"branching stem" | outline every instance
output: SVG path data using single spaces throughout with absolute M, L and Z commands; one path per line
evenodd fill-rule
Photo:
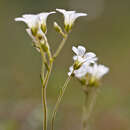
M 68 37 L 68 33 L 67 35 L 66 33 L 61 43 L 55 53 L 53 57 L 54 59 L 58 56 L 64 45 Z

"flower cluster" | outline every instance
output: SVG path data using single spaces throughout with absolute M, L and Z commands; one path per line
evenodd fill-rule
M 42 12 L 44 13 L 34 14 L 26 14 L 21 16 L 23 17 L 15 18 L 15 21 L 22 21 L 26 23 L 28 27 L 26 30 L 29 35 L 32 39 L 35 44 L 35 47 L 38 49 L 36 50 L 40 50 L 42 44 L 43 46 L 44 44 L 44 48 L 48 48 L 49 50 L 48 42 L 47 44 L 47 39 L 45 34 L 47 33 L 47 29 L 46 25 L 47 17 L 51 14 L 56 13 L 54 12 Z
M 26 31 L 33 41 L 34 43 L 34 47 L 40 52 L 42 60 L 42 64 L 41 73 L 40 78 L 41 76 L 42 90 L 42 101 L 44 109 L 43 108 L 44 115 L 43 130 L 47 130 L 47 120 L 48 122 L 47 115 L 47 109 L 46 94 L 46 90 L 51 73 L 51 72 L 55 58 L 58 56 L 64 45 L 73 26 L 76 19 L 82 16 L 87 16 L 87 14 L 85 13 L 78 13 L 75 11 L 67 11 L 63 9 L 55 9 L 57 10 L 50 12 L 44 12 L 37 14 L 26 14 L 22 15 L 22 17 L 15 18 L 15 21 L 21 21 L 28 25 Z M 104 75 L 108 73 L 109 69 L 110 68 L 103 66 L 105 65 L 99 65 L 96 63 L 98 59 L 95 53 L 91 52 L 86 52 L 86 48 L 80 45 L 77 47 L 72 46 L 72 49 L 75 54 L 73 57 L 74 62 L 72 66 L 69 69 L 68 77 L 60 91 L 59 96 L 52 115 L 52 130 L 54 129 L 54 122 L 57 110 L 68 84 L 72 76 L 76 77 L 81 82 L 83 86 L 98 86 L 98 84 L 100 80 Z M 62 13 L 64 17 L 64 30 L 63 28 L 59 26 L 57 22 L 54 22 L 54 28 L 63 38 L 61 42 L 55 52 L 52 54 L 48 41 L 46 34 L 47 34 L 47 19 L 49 15 L 56 13 L 57 12 L 55 11 Z
M 79 46 L 76 48 L 77 47 L 72 47 L 73 52 L 77 55 L 73 56 L 74 64 L 69 68 L 70 72 L 68 74 L 69 76 L 73 76 L 72 75 L 79 79 L 79 80 L 83 82 L 81 83 L 88 84 L 89 86 L 98 85 L 99 80 L 106 74 L 108 73 L 109 69 L 109 68 L 103 65 L 97 64 L 96 62 L 98 59 L 94 53 L 92 52 L 85 53 L 86 51 L 86 50 L 83 46 Z
M 57 12 L 53 11 L 51 12 L 44 12 L 37 14 L 26 14 L 22 15 L 22 17 L 15 18 L 15 21 L 21 21 L 27 24 L 28 28 L 26 30 L 29 35 L 32 39 L 35 44 L 33 45 L 35 46 L 37 50 L 41 50 L 39 49 L 41 45 L 41 44 L 45 46 L 43 47 L 49 49 L 49 45 L 48 44 L 46 35 L 47 31 L 47 19 L 49 15 L 56 13 Z M 55 10 L 63 14 L 64 16 L 64 23 L 65 27 L 64 29 L 66 32 L 67 33 L 71 30 L 72 26 L 77 18 L 81 16 L 87 16 L 87 14 L 83 13 L 77 13 L 74 11 L 67 11 L 63 9 L 57 9 Z M 60 32 L 64 37 L 65 35 L 65 34 L 62 30 L 60 26 L 55 22 L 54 21 L 54 26 L 56 30 L 56 31 Z

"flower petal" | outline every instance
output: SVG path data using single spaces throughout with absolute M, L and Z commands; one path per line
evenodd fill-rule
M 76 61 L 78 58 L 78 56 L 73 56 L 73 60 Z
M 40 18 L 40 22 L 42 25 L 42 23 L 46 25 L 46 21 L 48 16 L 51 14 L 57 13 L 53 11 L 54 12 L 43 12 L 38 14 L 39 20 Z
M 91 58 L 96 56 L 96 54 L 92 52 L 89 52 L 85 54 L 84 57 L 85 58 L 91 57 Z
M 15 21 L 21 21 L 25 22 L 28 26 L 30 28 L 39 26 L 38 25 L 38 16 L 33 14 L 27 14 L 23 15 L 21 16 L 23 17 L 15 18 Z
M 83 56 L 86 50 L 85 47 L 81 46 L 78 46 L 78 54 L 79 56 Z
M 73 66 L 71 66 L 70 68 L 69 66 L 69 71 L 71 72 L 68 72 L 68 76 L 72 76 L 71 75 L 73 71 Z
M 78 55 L 79 53 L 78 49 L 74 46 L 73 45 L 72 49 L 75 54 Z

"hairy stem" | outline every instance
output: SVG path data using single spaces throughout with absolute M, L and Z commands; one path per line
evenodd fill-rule
M 90 118 L 92 112 L 96 101 L 98 90 L 99 92 L 99 88 L 92 87 L 94 88 L 89 88 L 88 91 L 85 91 L 85 100 L 83 108 L 83 112 L 82 125 L 82 130 L 89 130 L 89 124 L 88 126 L 89 123 L 88 122 Z
M 57 101 L 53 110 L 51 123 L 52 127 L 52 129 L 50 130 L 54 130 L 54 122 L 58 108 L 61 102 L 62 98 L 64 94 L 68 84 L 71 78 L 71 76 L 69 76 L 65 82 L 62 88 L 61 88 L 59 96 Z

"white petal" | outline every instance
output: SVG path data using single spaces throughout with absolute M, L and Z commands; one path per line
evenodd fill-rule
M 86 62 L 90 63 L 94 63 L 99 59 L 96 57 L 93 58 L 89 57 L 85 59 Z
M 83 13 L 73 13 L 72 15 L 71 13 L 70 20 L 70 24 L 73 24 L 77 18 L 83 16 L 87 16 L 87 14 Z
M 85 58 L 91 57 L 95 57 L 96 55 L 96 54 L 92 52 L 89 52 L 85 54 L 84 57 Z
M 77 56 L 77 58 L 78 62 L 82 63 L 86 61 L 85 59 L 80 56 Z
M 75 19 L 77 19 L 79 17 L 83 16 L 87 16 L 89 14 L 83 13 L 76 13 L 75 15 Z
M 79 53 L 78 49 L 74 46 L 73 45 L 72 49 L 75 54 L 78 55 Z
M 69 66 L 69 71 L 72 72 L 73 70 L 73 66 L 71 66 L 70 68 Z
M 21 21 L 25 22 L 25 19 L 20 17 L 13 19 L 16 21 Z
M 38 25 L 38 19 L 37 15 L 31 14 L 33 15 L 29 14 L 27 14 L 23 15 L 21 16 L 23 17 L 15 18 L 15 21 L 21 21 L 25 22 L 28 26 L 30 28 L 39 26 Z
M 73 66 L 71 66 L 70 68 L 69 66 L 69 71 L 71 72 L 68 72 L 68 76 L 72 76 L 71 75 L 73 71 Z
M 41 25 L 42 23 L 46 25 L 46 22 L 47 18 L 50 14 L 57 13 L 53 11 L 54 12 L 43 12 L 38 14 L 40 21 Z
M 68 76 L 71 76 L 72 73 L 70 72 L 68 72 Z
M 81 78 L 87 74 L 87 68 L 85 66 L 81 66 L 79 69 L 74 71 L 74 73 L 77 78 Z
M 77 56 L 73 56 L 73 60 L 75 61 L 79 58 Z
M 109 68 L 103 65 L 99 65 L 98 68 L 98 78 L 101 78 L 102 77 L 109 72 Z
M 55 10 L 63 14 L 64 15 L 70 14 L 76 12 L 74 11 L 67 11 L 63 9 L 57 9 Z
M 83 56 L 86 50 L 85 47 L 81 46 L 78 46 L 78 54 L 79 56 Z
M 63 9 L 57 9 L 55 10 L 63 14 L 67 11 Z
M 94 77 L 99 80 L 100 79 L 106 74 L 108 73 L 109 69 L 109 68 L 103 65 L 97 65 L 96 62 L 93 66 L 89 67 L 89 73 Z

